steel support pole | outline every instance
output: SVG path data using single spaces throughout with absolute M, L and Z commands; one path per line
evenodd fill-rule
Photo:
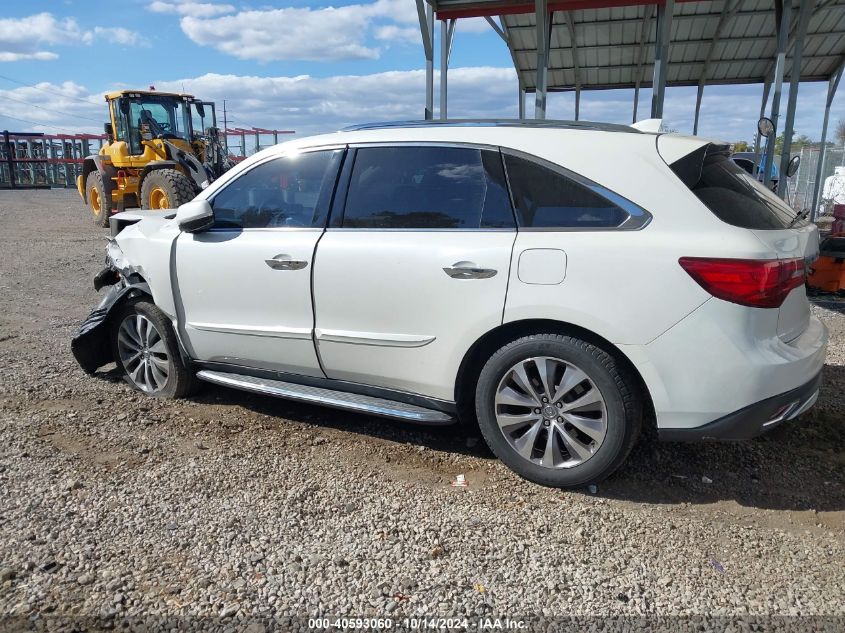
M 3 140 L 9 176 L 9 184 L 10 188 L 14 189 L 16 185 L 14 166 L 15 166 L 14 159 L 15 158 L 8 130 L 4 130 L 3 135 Z
M 417 11 L 426 62 L 425 89 L 426 99 L 424 116 L 425 120 L 433 120 L 434 64 L 433 58 L 434 54 L 433 50 L 434 34 L 433 7 L 423 0 L 416 0 Z
M 759 118 L 764 117 L 770 91 L 771 87 L 771 82 L 770 78 L 767 78 L 764 83 L 762 96 L 759 114 Z M 755 158 L 754 161 L 754 175 L 756 176 L 759 172 L 761 139 L 759 131 L 755 134 L 754 149 Z
M 777 194 L 782 198 L 787 191 L 788 179 L 786 175 L 790 157 L 794 123 L 800 79 L 803 48 L 809 20 L 812 15 L 812 7 L 810 0 L 800 0 L 798 20 L 798 25 L 795 31 L 789 93 L 786 118 L 784 129 L 784 141 L 781 155 L 780 172 L 782 176 L 778 182 Z
M 518 115 L 520 120 L 525 120 L 525 107 L 526 91 L 524 87 L 520 85 L 518 92 L 519 97 L 518 110 Z
M 441 120 L 446 120 L 448 115 L 448 73 L 455 23 L 455 19 L 448 20 L 441 20 L 441 40 L 440 63 L 440 110 L 439 114 Z
M 810 218 L 812 222 L 817 218 L 819 209 L 819 200 L 823 185 L 822 181 L 824 160 L 826 152 L 826 142 L 829 120 L 830 111 L 834 97 L 837 91 L 845 66 L 840 65 L 839 69 L 831 77 L 829 81 L 820 142 L 820 146 L 815 179 Z
M 433 51 L 434 33 L 433 7 L 427 3 L 426 10 L 427 27 L 431 44 L 426 61 L 426 99 L 425 120 L 433 120 L 434 69 Z
M 668 71 L 668 60 L 671 35 L 671 27 L 674 9 L 674 0 L 666 0 L 664 4 L 658 5 L 657 22 L 657 36 L 655 44 L 655 51 L 654 74 L 652 85 L 652 97 L 651 118 L 663 118 L 665 87 Z
M 636 123 L 639 103 L 640 86 L 642 78 L 642 68 L 644 63 L 645 53 L 645 43 L 650 31 L 651 19 L 653 11 L 653 5 L 645 5 L 643 19 L 640 26 L 640 37 L 637 56 L 637 63 L 635 81 L 635 86 L 632 119 L 632 123 Z
M 697 135 L 698 133 L 700 110 L 705 86 L 704 82 L 699 82 L 697 90 L 697 94 L 695 108 L 693 131 L 693 135 Z
M 779 112 L 785 64 L 785 55 L 787 46 L 790 23 L 791 1 L 784 2 L 777 2 L 776 8 L 780 8 L 780 17 L 777 28 L 777 38 L 776 61 L 773 80 L 774 88 L 770 115 L 774 128 L 771 135 L 766 144 L 764 180 L 764 184 L 768 187 L 771 183 L 772 167 L 774 159 L 774 152 L 777 136 Z
M 535 8 L 537 35 L 537 70 L 535 94 L 535 119 L 545 119 L 546 113 L 548 70 L 548 57 L 550 42 L 550 18 L 547 6 L 547 0 L 535 0 Z
M 569 33 L 570 49 L 573 60 L 573 64 L 575 84 L 575 121 L 579 121 L 580 115 L 581 77 L 581 72 L 579 60 L 579 55 L 573 14 L 570 10 L 564 13 Z
M 576 86 L 575 95 L 575 121 L 579 121 L 580 117 L 580 106 L 581 88 Z

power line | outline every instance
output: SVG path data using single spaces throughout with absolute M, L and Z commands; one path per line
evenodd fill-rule
M 6 118 L 36 126 L 45 127 L 71 133 L 72 134 L 77 134 L 78 132 L 70 129 L 36 122 L 4 114 L 5 113 L 0 112 L 0 117 Z
M 50 113 L 77 118 L 100 123 L 100 120 L 81 115 L 64 112 L 48 108 L 29 102 L 4 95 L 0 95 L 0 98 L 5 99 L 27 105 Z
M 60 92 L 47 89 L 36 85 L 28 84 L 4 75 L 0 75 L 0 78 L 27 87 L 42 91 L 43 92 L 82 102 L 91 105 L 98 105 L 96 102 L 71 95 L 68 95 Z

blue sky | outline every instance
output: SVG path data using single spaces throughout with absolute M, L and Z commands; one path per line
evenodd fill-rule
M 4 14 L 0 18 L 0 129 L 57 131 L 100 131 L 106 114 L 101 95 L 110 89 L 148 87 L 187 91 L 220 104 L 226 99 L 233 126 L 293 129 L 302 134 L 331 130 L 350 123 L 375 120 L 421 118 L 424 103 L 423 58 L 414 0 L 363 0 L 326 3 L 300 0 L 254 4 L 237 0 L 123 0 L 119 3 L 91 0 L 2 0 Z M 456 117 L 499 117 L 516 115 L 516 80 L 506 46 L 482 19 L 459 21 L 450 70 L 450 115 Z M 708 87 L 702 110 L 700 134 L 728 140 L 750 139 L 754 132 L 762 86 Z M 630 123 L 632 90 L 584 92 L 581 105 L 582 119 Z M 819 137 L 826 84 L 803 84 L 799 92 L 798 133 Z M 668 89 L 665 112 L 667 126 L 691 133 L 695 88 Z M 572 94 L 552 94 L 548 106 L 549 118 L 572 118 L 575 110 Z M 832 122 L 845 117 L 845 84 L 833 105 Z M 650 90 L 641 92 L 640 113 L 648 113 Z

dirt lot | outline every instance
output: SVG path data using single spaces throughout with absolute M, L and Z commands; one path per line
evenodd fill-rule
M 88 377 L 78 368 L 69 351 L 69 338 L 98 299 L 90 281 L 103 262 L 106 230 L 94 228 L 74 191 L 0 192 L 0 616 L 95 616 L 106 619 L 135 615 L 206 617 L 223 624 L 249 616 L 367 615 L 514 616 L 706 614 L 728 616 L 845 615 L 845 304 L 832 301 L 817 309 L 831 330 L 831 347 L 820 404 L 801 419 L 751 443 L 725 445 L 677 445 L 641 441 L 625 467 L 595 493 L 548 490 L 519 479 L 489 455 L 477 436 L 451 428 L 426 429 L 207 386 L 189 401 L 161 402 L 137 395 L 111 371 Z M 462 490 L 448 485 L 461 472 L 470 485 Z

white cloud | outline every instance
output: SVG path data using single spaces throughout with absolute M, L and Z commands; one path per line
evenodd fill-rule
M 31 60 L 48 61 L 57 59 L 59 57 L 57 54 L 47 51 L 37 51 L 33 53 L 17 53 L 0 51 L 0 62 L 12 62 L 30 59 Z
M 190 93 L 217 102 L 219 122 L 222 127 L 222 100 L 227 98 L 227 109 L 234 118 L 231 126 L 294 129 L 301 135 L 335 130 L 348 125 L 369 121 L 422 119 L 424 106 L 424 70 L 415 70 L 319 78 L 305 75 L 294 77 L 261 77 L 209 74 L 197 78 L 156 83 L 160 90 L 184 89 Z M 516 115 L 516 75 L 510 68 L 475 67 L 450 70 L 450 114 L 455 117 L 506 117 Z
M 138 33 L 122 27 L 108 27 L 96 26 L 91 30 L 83 31 L 73 17 L 58 19 L 49 13 L 45 12 L 21 18 L 0 18 L 0 62 L 12 62 L 24 60 L 56 60 L 59 55 L 43 48 L 49 45 L 72 45 L 80 43 L 89 44 L 98 39 L 126 46 L 147 46 L 146 40 Z
M 307 8 L 291 8 L 240 12 L 234 15 L 208 19 L 185 17 L 181 19 L 181 26 L 186 35 L 197 44 L 213 46 L 221 51 L 242 59 L 253 59 L 261 61 L 292 59 L 316 61 L 354 59 L 376 59 L 380 52 L 364 44 L 363 31 L 367 26 L 369 18 L 357 5 L 314 10 Z
M 235 11 L 235 7 L 230 4 L 225 4 L 205 2 L 200 2 L 192 0 L 172 0 L 168 1 L 156 0 L 149 5 L 149 10 L 158 13 L 165 13 L 202 18 L 207 18 Z
M 21 18 L 0 18 L 0 61 L 16 61 L 28 59 L 41 60 L 53 60 L 59 56 L 54 53 L 43 49 L 44 45 L 71 43 L 82 39 L 82 33 L 76 21 L 72 18 L 57 19 L 50 13 L 45 12 Z
M 151 44 L 139 33 L 122 27 L 104 27 L 96 26 L 93 31 L 93 39 L 102 39 L 108 42 L 125 46 L 136 46 L 147 47 Z
M 421 33 L 419 27 L 413 27 L 411 26 L 405 27 L 393 24 L 376 27 L 374 34 L 376 39 L 388 41 L 403 41 L 409 43 L 421 44 Z
M 370 36 L 382 42 L 419 43 L 420 38 L 416 8 L 412 0 L 376 0 L 372 2 L 335 7 L 312 8 L 308 7 L 268 8 L 242 11 L 229 15 L 216 16 L 187 14 L 180 21 L 183 32 L 197 44 L 210 46 L 241 59 L 252 59 L 260 61 L 283 60 L 328 61 L 351 59 L 375 59 L 381 55 L 382 50 L 367 43 Z
M 5 90 L 0 88 L 0 102 L 2 109 L 1 121 L 5 115 L 17 119 L 0 124 L 0 129 L 5 128 L 20 130 L 24 128 L 34 131 L 47 132 L 70 131 L 102 133 L 102 125 L 107 119 L 105 104 L 102 94 L 92 95 L 87 88 L 73 82 L 68 81 L 60 84 L 42 82 L 29 86 Z M 23 121 L 31 122 L 45 126 L 27 125 Z

